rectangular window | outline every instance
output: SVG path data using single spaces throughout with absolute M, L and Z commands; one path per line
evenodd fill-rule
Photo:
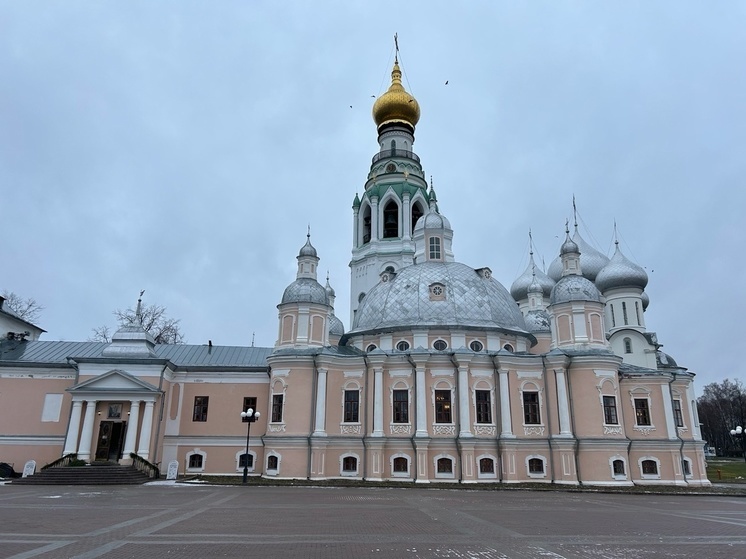
M 393 423 L 409 423 L 408 414 L 408 390 L 393 390 Z
M 523 400 L 524 422 L 526 424 L 540 424 L 539 396 L 538 392 L 523 392 Z
M 673 400 L 673 410 L 675 421 L 676 427 L 684 427 L 684 424 L 682 411 L 681 400 Z
M 626 326 L 628 323 L 628 316 L 627 311 L 626 302 L 622 302 L 623 317 L 624 323 Z
M 343 421 L 347 423 L 355 423 L 359 422 L 359 390 L 344 390 L 344 417 Z
M 242 411 L 245 412 L 250 408 L 256 412 L 257 410 L 257 397 L 243 397 L 243 406 Z M 242 418 L 242 422 L 248 422 L 248 418 Z
M 63 394 L 51 393 L 45 394 L 45 398 L 41 418 L 41 422 L 59 422 L 63 399 Z
M 436 390 L 435 393 L 436 419 L 436 423 L 452 423 L 451 408 L 451 390 Z
M 617 425 L 618 421 L 616 403 L 616 398 L 613 396 L 603 396 L 604 423 L 608 425 Z
M 208 407 L 209 397 L 205 396 L 196 396 L 194 402 L 193 421 L 198 422 L 206 422 L 207 420 Z
M 636 417 L 636 424 L 639 426 L 650 426 L 651 424 L 649 409 L 649 406 L 647 398 L 635 398 L 634 401 Z
M 272 396 L 272 414 L 271 421 L 277 423 L 281 423 L 283 420 L 283 414 L 284 394 L 276 394 Z
M 441 245 L 439 237 L 430 237 L 429 242 L 430 256 L 430 260 L 441 260 Z
M 475 390 L 476 402 L 476 423 L 492 424 L 491 413 L 491 395 L 489 390 Z

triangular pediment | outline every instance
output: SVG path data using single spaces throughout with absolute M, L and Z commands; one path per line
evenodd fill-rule
M 120 370 L 113 370 L 99 376 L 86 380 L 68 389 L 69 392 L 78 393 L 106 393 L 158 392 L 157 388 L 149 383 Z

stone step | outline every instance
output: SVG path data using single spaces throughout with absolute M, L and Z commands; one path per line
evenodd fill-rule
M 17 484 L 54 485 L 108 485 L 141 484 L 151 480 L 146 474 L 130 466 L 108 465 L 104 466 L 98 465 L 88 465 L 90 466 L 49 468 L 27 477 L 15 479 L 12 483 Z

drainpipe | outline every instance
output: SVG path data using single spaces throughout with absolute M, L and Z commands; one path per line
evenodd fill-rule
M 409 423 L 415 425 L 415 432 L 416 434 L 417 418 L 417 404 L 416 400 L 417 388 L 417 378 L 416 363 L 412 360 L 410 352 L 406 354 L 406 356 L 409 363 L 412 367 L 413 380 L 413 386 L 415 397 L 415 406 L 412 415 L 414 421 Z M 417 460 L 417 449 L 414 441 L 415 435 L 413 433 L 410 439 L 414 454 L 414 481 L 416 484 L 418 475 Z
M 459 379 L 460 373 L 458 363 L 455 357 L 455 353 L 451 352 L 449 355 L 451 361 L 454 367 L 454 372 L 456 391 L 456 401 L 459 402 L 458 413 L 456 417 L 456 435 L 453 441 L 456 443 L 459 466 L 459 483 L 463 483 L 463 466 L 462 451 L 459 444 L 459 436 L 461 424 L 460 417 L 461 410 L 460 401 L 460 394 Z M 453 404 L 452 406 L 452 415 L 453 413 Z
M 546 373 L 546 363 L 545 358 L 542 354 L 542 378 L 547 395 L 545 399 L 546 403 L 547 431 L 548 429 L 547 439 L 549 450 L 549 466 L 551 474 L 550 483 L 555 484 L 555 474 L 552 441 L 552 417 L 550 412 L 548 388 Z M 555 395 L 558 395 L 556 376 L 556 370 L 555 373 Z
M 318 370 L 317 367 L 317 354 L 313 354 L 313 371 L 312 394 L 312 402 L 310 418 L 309 433 L 307 439 L 308 446 L 307 455 L 307 479 L 311 480 L 312 458 L 312 454 L 311 437 L 314 430 L 314 424 L 317 401 Z
M 66 357 L 67 364 L 72 367 L 75 371 L 74 386 L 78 384 L 79 380 L 79 368 L 74 360 L 70 357 Z M 64 455 L 64 449 L 66 448 L 67 438 L 67 434 L 69 430 L 70 421 L 72 413 L 72 399 L 71 401 L 71 407 L 68 416 L 68 427 L 66 430 L 65 440 L 63 442 L 63 448 L 62 452 Z M 80 426 L 78 428 L 80 431 Z
M 496 420 L 496 425 L 498 425 L 498 431 L 496 439 L 497 465 L 499 471 L 498 476 L 498 480 L 501 484 L 503 481 L 502 457 L 500 444 L 501 442 L 502 420 L 498 422 Z M 500 391 L 499 378 L 499 367 L 495 360 L 497 356 L 495 354 L 491 354 L 491 359 L 493 366 L 493 373 L 494 385 L 496 389 L 497 398 L 495 399 L 502 402 L 502 395 Z M 494 407 L 497 411 L 497 406 Z M 502 417 L 500 413 L 500 418 Z
M 362 428 L 362 436 L 361 440 L 364 448 L 363 467 L 363 480 L 367 480 L 367 445 L 366 441 L 368 418 L 368 404 L 369 398 L 367 395 L 370 391 L 370 385 L 369 381 L 370 371 L 367 355 L 363 355 L 363 358 L 365 366 L 366 391 L 364 403 L 363 423 Z M 375 398 L 375 386 L 373 392 L 373 398 Z
M 165 394 L 163 390 L 164 373 L 168 366 L 167 362 L 161 370 L 158 388 L 161 398 L 158 423 L 156 427 L 156 433 L 154 441 L 155 446 L 152 450 L 152 463 L 157 465 L 159 442 L 160 432 L 163 419 L 163 415 L 165 402 Z
M 676 418 L 674 414 L 674 427 L 676 435 L 680 442 L 679 450 L 681 471 L 685 484 L 690 484 L 688 483 L 684 467 L 685 460 L 684 459 L 683 448 L 685 443 L 679 432 L 678 426 L 676 424 Z M 672 414 L 674 409 L 674 400 L 672 390 L 672 385 L 676 378 L 676 373 L 673 371 L 671 379 L 668 384 L 669 392 L 669 396 L 671 400 L 671 404 Z M 692 430 L 693 432 L 693 425 Z

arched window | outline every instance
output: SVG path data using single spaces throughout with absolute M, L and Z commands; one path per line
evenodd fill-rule
M 188 467 L 191 468 L 203 468 L 203 456 L 200 454 L 193 454 L 189 456 Z
M 613 303 L 609 305 L 610 309 L 611 319 L 612 323 L 612 327 L 614 327 L 616 326 L 615 321 L 615 316 Z
M 544 461 L 539 458 L 532 458 L 528 460 L 528 470 L 530 474 L 544 474 Z
M 383 234 L 383 238 L 395 238 L 399 236 L 398 229 L 399 221 L 398 216 L 399 210 L 397 204 L 391 199 L 384 208 L 383 217 L 384 217 Z
M 495 469 L 494 465 L 494 461 L 490 458 L 481 458 L 479 461 L 479 472 L 483 474 L 488 473 L 494 473 Z
M 638 301 L 635 301 L 635 308 L 637 320 L 637 324 L 640 325 L 641 325 L 640 307 Z
M 412 207 L 411 214 L 411 227 L 413 233 L 417 221 L 421 218 L 424 213 L 422 207 L 419 202 L 415 202 Z
M 267 459 L 267 470 L 277 470 L 279 465 L 279 460 L 277 456 L 275 455 L 270 455 Z
M 627 325 L 628 325 L 628 318 L 626 302 L 622 302 L 622 307 L 624 324 Z
M 625 466 L 624 461 L 620 459 L 617 459 L 613 461 L 612 467 L 613 469 L 613 474 L 616 476 L 626 476 L 625 470 Z
M 410 345 L 406 340 L 402 340 L 397 343 L 396 348 L 399 351 L 405 351 L 409 350 L 410 346 Z
M 625 354 L 631 354 L 632 352 L 632 346 L 631 339 L 627 337 L 628 338 L 624 338 L 623 343 L 624 341 L 624 350 Z
M 357 473 L 358 465 L 358 459 L 354 456 L 345 456 L 342 460 L 342 469 L 343 473 Z
M 245 467 L 252 469 L 254 465 L 254 458 L 252 454 L 242 453 L 239 457 L 238 468 L 241 469 Z
M 366 349 L 367 352 L 371 352 L 377 349 L 377 346 L 374 344 L 370 344 Z
M 642 461 L 641 463 L 642 475 L 658 475 L 658 463 L 654 460 L 648 459 Z
M 391 154 L 392 156 L 395 155 L 396 149 L 396 141 L 392 139 L 390 144 L 391 150 Z
M 368 205 L 366 205 L 363 211 L 363 223 L 362 240 L 363 244 L 369 243 L 371 239 L 371 207 Z
M 437 473 L 449 473 L 447 474 L 453 473 L 453 461 L 449 458 L 439 458 L 437 461 Z
M 514 352 L 514 349 L 512 345 L 510 344 L 505 344 L 503 347 L 504 350 L 509 352 L 512 353 Z
M 366 294 L 363 292 L 361 292 L 358 297 L 358 303 L 360 303 L 364 298 Z
M 393 459 L 393 472 L 404 473 L 408 472 L 408 462 L 407 458 L 403 457 L 398 457 Z

